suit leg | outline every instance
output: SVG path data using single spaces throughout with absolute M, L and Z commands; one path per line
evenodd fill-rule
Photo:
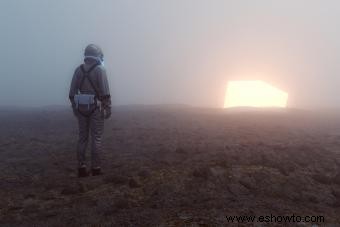
M 89 134 L 89 125 L 90 121 L 88 117 L 85 117 L 81 115 L 78 116 L 79 135 L 77 150 L 77 154 L 78 164 L 80 166 L 83 164 L 85 164 L 86 158 L 86 150 L 88 142 Z
M 91 154 L 92 164 L 92 168 L 100 167 L 101 149 L 101 144 L 102 136 L 104 128 L 104 120 L 99 110 L 97 109 L 91 116 L 90 124 L 91 140 Z

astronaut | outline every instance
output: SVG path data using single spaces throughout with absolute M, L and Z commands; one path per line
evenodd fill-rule
M 100 175 L 102 174 L 100 162 L 101 148 L 101 140 L 104 127 L 104 119 L 108 119 L 111 115 L 111 97 L 105 68 L 104 67 L 104 56 L 102 50 L 97 45 L 91 44 L 86 47 L 84 55 L 84 64 L 77 67 L 74 73 L 70 87 L 69 96 L 73 111 L 78 120 L 79 130 L 79 137 L 77 147 L 78 173 L 78 177 L 85 177 L 89 175 L 86 164 L 86 150 L 89 138 L 89 133 L 91 136 L 91 172 L 93 176 Z

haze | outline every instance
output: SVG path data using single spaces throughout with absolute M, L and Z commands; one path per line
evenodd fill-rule
M 223 107 L 226 84 L 231 80 L 261 80 L 273 85 L 289 94 L 288 106 L 303 108 L 340 108 L 339 84 L 340 60 L 340 1 L 299 0 L 276 1 L 268 0 L 237 0 L 233 1 L 221 0 L 150 0 L 92 1 L 88 0 L 58 1 L 34 0 L 21 1 L 17 0 L 1 0 L 0 5 L 1 65 L 0 106 L 10 105 L 21 106 L 69 105 L 68 100 L 69 85 L 74 69 L 82 62 L 83 50 L 88 43 L 97 43 L 104 51 L 114 105 L 135 104 L 188 104 L 196 106 Z

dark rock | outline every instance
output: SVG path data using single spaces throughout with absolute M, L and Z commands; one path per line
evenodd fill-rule
M 332 203 L 332 207 L 339 208 L 340 206 L 340 198 L 337 198 L 333 204 Z
M 332 182 L 336 184 L 340 185 L 340 173 L 338 173 L 334 178 L 333 176 Z
M 340 190 L 334 189 L 333 188 L 332 193 L 335 197 L 340 199 Z
M 143 177 L 141 178 L 146 178 L 150 177 L 151 173 L 150 175 L 150 171 L 146 170 L 142 170 L 138 172 L 138 176 Z
M 175 150 L 176 154 L 177 153 L 183 154 L 187 152 L 183 149 L 184 148 L 179 147 L 178 146 Z
M 22 212 L 25 214 L 29 214 L 36 213 L 38 212 L 40 207 L 39 206 L 38 204 L 30 204 L 26 206 L 25 206 Z
M 87 189 L 83 184 L 79 183 L 75 185 L 70 185 L 64 188 L 61 192 L 62 195 L 72 195 L 86 192 L 87 190 Z
M 24 195 L 24 199 L 34 198 L 37 196 L 34 194 L 29 193 L 29 194 Z
M 126 209 L 130 207 L 129 200 L 125 198 L 118 198 L 115 202 L 115 204 L 114 202 L 116 208 L 119 209 Z
M 62 195 L 70 195 L 77 194 L 78 192 L 78 190 L 76 188 L 72 187 L 66 187 L 68 188 L 64 188 L 61 192 Z
M 296 168 L 294 164 L 294 163 L 287 161 L 289 162 L 283 163 L 279 163 L 281 164 L 276 165 L 276 167 L 282 175 L 286 176 L 290 176 L 288 175 L 293 172 Z
M 233 183 L 228 185 L 229 191 L 230 192 L 234 195 L 246 195 L 250 193 L 250 190 L 248 189 L 244 186 L 240 184 L 237 184 Z
M 205 167 L 201 167 L 196 169 L 192 172 L 192 173 L 194 177 L 201 178 L 207 180 L 209 177 L 211 173 L 210 174 L 210 169 Z
M 58 212 L 57 211 L 49 210 L 44 213 L 43 214 L 44 217 L 49 218 L 54 217 L 58 215 Z
M 261 183 L 265 181 L 268 177 L 268 174 L 264 172 L 260 171 L 253 173 L 253 177 L 254 179 L 257 183 Z
M 312 177 L 314 180 L 322 184 L 326 184 L 327 185 L 331 184 L 333 180 L 328 176 L 318 173 L 316 175 L 315 173 Z
M 319 201 L 318 197 L 317 196 L 310 193 L 302 193 L 302 200 L 305 201 L 313 203 L 318 203 Z
M 110 175 L 105 177 L 104 177 L 103 181 L 106 183 L 112 183 L 118 185 L 124 185 L 128 183 L 128 178 L 123 176 L 115 175 Z
M 142 186 L 140 184 L 136 179 L 132 178 L 129 180 L 129 184 L 130 188 L 137 188 Z
M 248 189 L 252 189 L 256 188 L 256 183 L 254 179 L 249 177 L 243 177 L 245 178 L 241 178 L 239 181 L 240 184 L 244 186 L 244 187 Z
M 78 190 L 78 192 L 83 193 L 87 191 L 87 187 L 83 184 L 78 182 L 77 186 Z
M 23 206 L 15 205 L 11 206 L 9 206 L 8 209 L 10 211 L 14 211 L 23 209 Z

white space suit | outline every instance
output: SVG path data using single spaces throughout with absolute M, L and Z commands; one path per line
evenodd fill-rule
M 102 63 L 103 59 L 103 54 L 101 50 L 98 46 L 92 44 L 86 47 L 85 52 L 84 63 L 75 70 L 72 80 L 69 93 L 69 97 L 72 104 L 73 112 L 78 119 L 79 129 L 79 137 L 77 149 L 77 152 L 79 176 L 87 175 L 85 155 L 90 134 L 91 136 L 91 163 L 93 174 L 99 169 L 100 174 L 100 164 L 101 140 L 104 124 L 104 119 L 110 118 L 111 112 L 111 100 L 109 86 L 105 69 Z

